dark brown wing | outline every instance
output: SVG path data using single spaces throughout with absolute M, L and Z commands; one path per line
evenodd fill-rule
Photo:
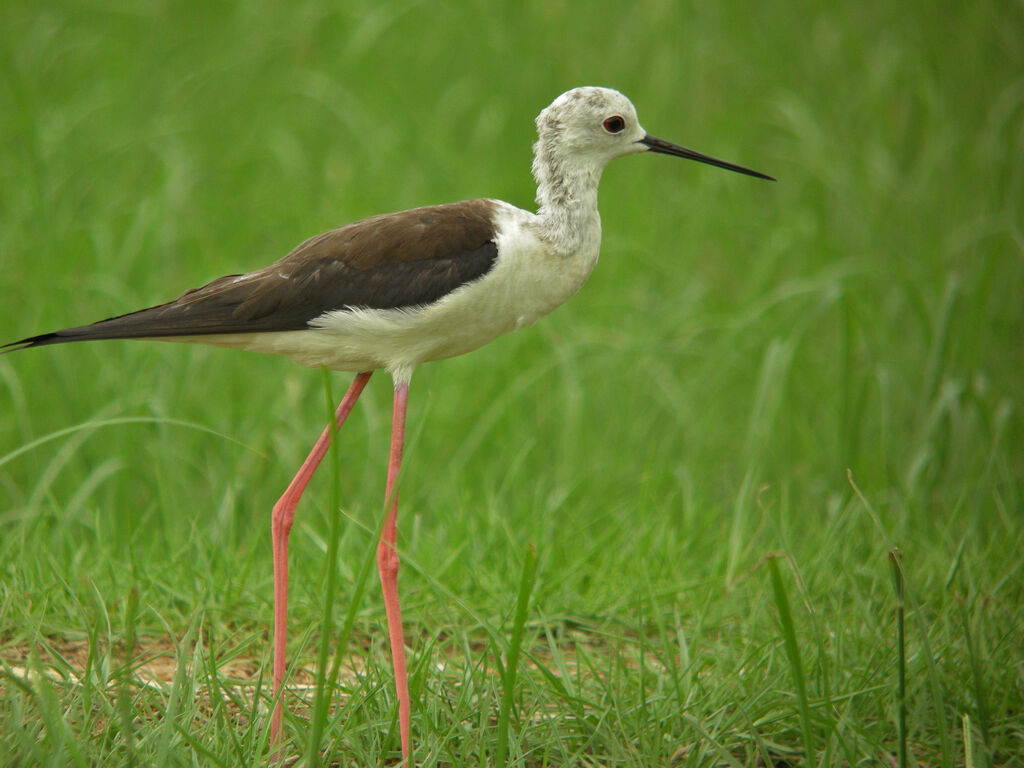
M 427 207 L 369 218 L 307 240 L 278 262 L 256 272 L 219 278 L 168 303 L 86 325 L 24 339 L 5 346 L 19 348 L 83 340 L 141 338 L 297 330 L 308 328 L 308 322 L 328 311 L 358 308 L 389 309 L 431 304 L 466 283 L 480 278 L 492 268 L 497 256 L 493 222 L 494 204 L 485 199 Z

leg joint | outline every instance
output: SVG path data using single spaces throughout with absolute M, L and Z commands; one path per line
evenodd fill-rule
M 397 575 L 400 565 L 400 559 L 398 553 L 390 544 L 383 540 L 380 540 L 377 551 L 377 561 L 379 570 L 382 577 L 387 576 L 393 577 Z

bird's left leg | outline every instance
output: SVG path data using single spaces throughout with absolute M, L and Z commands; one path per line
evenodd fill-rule
M 398 477 L 402 458 L 408 390 L 408 381 L 396 382 L 394 392 L 393 421 L 386 488 L 386 518 L 377 552 L 377 560 L 385 602 L 397 697 L 402 754 L 405 766 L 413 766 L 410 745 L 410 712 L 404 642 L 397 581 L 399 566 L 399 557 L 396 549 L 398 498 Z
M 310 479 L 327 452 L 330 440 L 330 425 L 324 431 L 300 469 L 274 507 L 272 515 L 272 534 L 274 577 L 274 631 L 273 654 L 273 691 L 275 703 L 271 721 L 271 742 L 276 744 L 280 736 L 282 709 L 280 690 L 285 675 L 286 663 L 285 655 L 287 620 L 288 571 L 288 538 L 292 525 L 295 509 Z M 341 427 L 367 383 L 373 372 L 362 372 L 356 376 L 338 407 L 335 417 L 336 429 Z

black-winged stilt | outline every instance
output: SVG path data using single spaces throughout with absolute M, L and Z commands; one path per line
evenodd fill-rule
M 532 170 L 537 183 L 537 214 L 495 199 L 477 199 L 372 217 L 311 238 L 276 263 L 256 271 L 219 278 L 168 303 L 86 325 L 26 338 L 5 346 L 6 351 L 66 342 L 105 339 L 148 339 L 209 344 L 285 355 L 304 365 L 358 373 L 335 413 L 340 428 L 375 369 L 386 369 L 394 381 L 393 423 L 386 487 L 387 512 L 377 556 L 385 602 L 398 703 L 403 759 L 411 765 L 409 700 L 397 582 L 399 559 L 395 548 L 398 501 L 396 482 L 401 460 L 409 383 L 416 365 L 469 352 L 506 333 L 528 326 L 566 301 L 582 286 L 598 260 L 601 232 L 597 203 L 598 184 L 605 164 L 618 157 L 646 152 L 675 155 L 772 181 L 770 176 L 652 137 L 640 126 L 632 103 L 617 90 L 583 86 L 562 94 L 536 117 L 537 133 Z M 285 674 L 287 595 L 287 541 L 297 503 L 328 447 L 328 426 L 272 511 L 275 609 L 273 683 L 277 703 L 271 720 L 272 741 L 278 741 L 281 718 L 280 688 Z

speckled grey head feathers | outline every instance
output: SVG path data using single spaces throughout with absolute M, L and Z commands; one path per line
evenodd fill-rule
M 567 155 L 578 155 L 587 162 L 597 162 L 602 166 L 616 157 L 645 151 L 646 147 L 635 144 L 646 135 L 639 123 L 634 106 L 623 94 L 613 89 L 588 86 L 573 89 L 562 94 L 536 117 L 538 136 L 538 148 L 547 156 L 558 155 L 564 160 Z

